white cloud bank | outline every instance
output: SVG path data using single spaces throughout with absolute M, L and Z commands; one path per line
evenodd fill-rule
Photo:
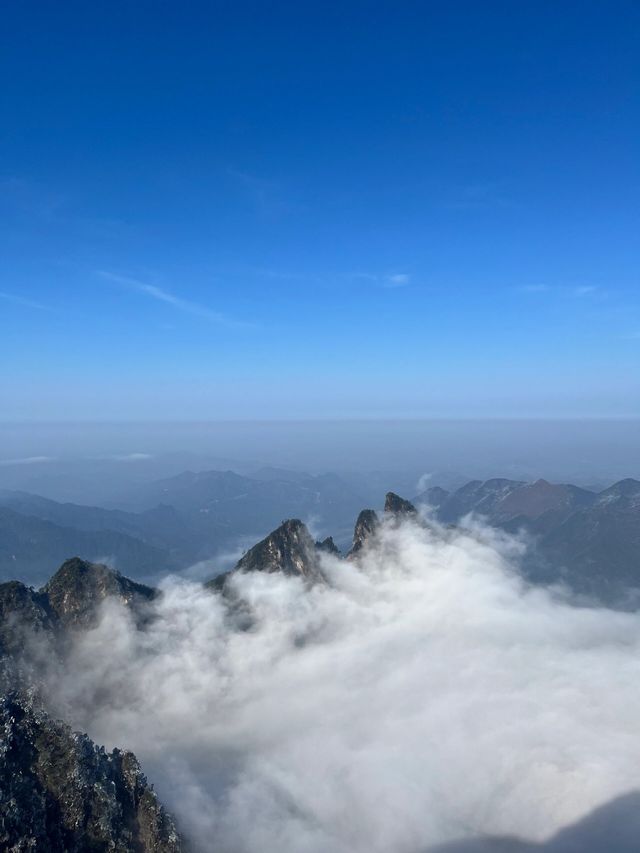
M 100 743 L 134 749 L 160 795 L 201 851 L 248 853 L 411 853 L 448 840 L 496 833 L 542 839 L 603 803 L 640 786 L 640 615 L 574 607 L 544 590 L 526 588 L 511 567 L 520 554 L 518 543 L 488 531 L 456 532 L 421 529 L 409 522 L 398 529 L 384 528 L 377 546 L 364 555 L 361 565 L 326 559 L 332 586 L 306 589 L 294 578 L 254 575 L 237 578 L 237 587 L 255 611 L 251 630 L 232 630 L 222 601 L 195 584 L 170 582 L 156 607 L 158 618 L 143 631 L 135 631 L 125 611 L 108 604 L 101 625 L 78 641 L 66 675 L 56 679 L 54 690 L 63 713 Z

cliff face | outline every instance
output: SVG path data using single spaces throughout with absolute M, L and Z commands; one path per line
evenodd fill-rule
M 132 753 L 115 750 L 109 753 L 95 746 L 87 736 L 73 732 L 66 726 L 54 720 L 27 700 L 14 695 L 5 695 L 0 703 L 0 849 L 13 853 L 33 850 L 42 853 L 107 853 L 179 853 L 181 846 L 175 827 L 161 806 Z

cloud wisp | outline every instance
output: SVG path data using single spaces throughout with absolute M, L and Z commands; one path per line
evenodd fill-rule
M 16 294 L 4 291 L 0 291 L 0 299 L 18 306 L 41 311 L 52 311 L 53 309 L 46 305 L 35 300 L 28 299 Z
M 199 851 L 217 849 L 239 853 L 412 853 L 456 839 L 498 834 L 541 840 L 615 797 L 637 788 L 640 781 L 636 710 L 640 702 L 640 614 L 574 607 L 558 593 L 527 587 L 514 569 L 521 554 L 520 542 L 481 527 L 454 531 L 409 524 L 385 526 L 357 563 L 323 558 L 329 584 L 307 588 L 296 578 L 256 573 L 236 576 L 234 588 L 252 611 L 252 626 L 236 625 L 223 600 L 195 583 L 168 581 L 145 629 L 136 629 L 127 610 L 108 602 L 98 627 L 78 638 L 67 667 L 50 680 L 56 708 L 100 743 L 134 749 L 157 789 Z
M 185 299 L 157 286 L 129 277 L 103 270 L 97 270 L 96 274 L 106 280 L 142 294 L 170 306 L 179 311 L 200 317 L 230 328 L 249 328 L 251 324 L 233 319 L 222 313 L 193 301 Z

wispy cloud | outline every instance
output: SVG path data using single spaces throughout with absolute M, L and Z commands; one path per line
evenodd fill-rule
M 599 292 L 599 288 L 595 286 L 591 285 L 586 285 L 584 286 L 578 286 L 573 289 L 572 294 L 577 297 L 582 297 L 594 294 Z
M 407 286 L 410 282 L 410 275 L 406 273 L 395 273 L 386 276 L 382 286 L 389 288 L 397 288 Z
M 185 299 L 155 285 L 144 282 L 137 279 L 103 270 L 97 270 L 96 274 L 106 280 L 140 293 L 150 298 L 168 305 L 179 311 L 204 318 L 221 325 L 233 328 L 246 328 L 252 324 L 233 319 L 222 313 L 193 301 Z
M 49 311 L 53 310 L 48 306 L 36 301 L 14 294 L 2 291 L 0 291 L 0 299 L 22 307 L 44 311 Z
M 364 271 L 358 271 L 345 274 L 346 279 L 359 280 L 369 282 L 380 287 L 391 289 L 404 287 L 410 284 L 411 280 L 411 275 L 405 272 L 383 273 L 376 273 Z

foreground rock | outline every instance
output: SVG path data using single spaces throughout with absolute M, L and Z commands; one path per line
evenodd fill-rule
M 179 853 L 181 846 L 174 824 L 159 803 L 132 753 L 115 750 L 109 754 L 97 746 L 85 735 L 74 733 L 65 725 L 50 718 L 44 711 L 37 709 L 26 699 L 9 694 L 0 698 L 0 849 L 12 853 L 32 850 L 41 853 L 82 853 L 86 851 L 120 853 Z

